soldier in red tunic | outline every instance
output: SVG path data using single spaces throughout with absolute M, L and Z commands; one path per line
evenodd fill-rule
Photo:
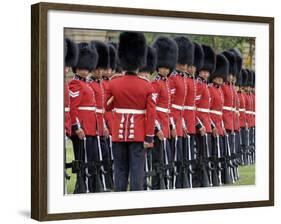
M 96 104 L 96 108 L 97 126 L 98 134 L 97 138 L 98 142 L 98 146 L 100 153 L 102 156 L 100 159 L 102 162 L 104 168 L 105 174 L 103 174 L 102 178 L 105 176 L 103 185 L 105 189 L 113 187 L 110 172 L 110 151 L 107 139 L 109 136 L 109 131 L 105 119 L 105 88 L 103 84 L 103 76 L 107 75 L 109 67 L 109 49 L 108 45 L 100 41 L 91 41 L 91 47 L 96 49 L 98 54 L 98 62 L 96 67 L 91 72 L 89 77 L 88 82 L 93 91 L 94 91 Z
M 78 57 L 78 48 L 76 44 L 71 40 L 68 38 L 66 38 L 65 41 L 65 48 L 64 52 L 65 56 L 65 66 L 64 75 L 65 75 L 70 71 L 71 67 L 73 67 L 76 65 Z M 71 121 L 69 111 L 70 113 L 70 108 L 69 89 L 68 83 L 65 76 L 64 91 L 64 95 L 65 115 L 65 132 L 66 136 L 70 136 L 71 134 Z
M 195 76 L 196 71 L 200 70 L 203 66 L 204 62 L 204 52 L 202 46 L 194 41 L 194 60 L 192 65 L 188 65 L 186 75 L 187 73 L 187 95 L 184 108 L 184 116 L 185 126 L 184 130 L 187 134 L 187 146 L 189 152 L 190 150 L 188 161 L 188 167 L 189 187 L 196 187 L 200 186 L 200 177 L 197 175 L 201 175 L 198 168 L 196 149 L 195 147 L 196 129 L 197 123 L 200 127 L 200 123 L 196 117 L 196 90 L 197 82 Z
M 164 166 L 172 163 L 171 151 L 169 141 L 171 137 L 171 130 L 175 132 L 175 123 L 171 114 L 171 88 L 170 81 L 168 78 L 168 76 L 174 68 L 176 64 L 178 55 L 178 49 L 176 44 L 174 40 L 168 37 L 162 36 L 158 36 L 154 41 L 152 47 L 156 50 L 157 58 L 157 75 L 154 81 L 152 81 L 152 85 L 154 89 L 153 98 L 156 103 L 156 118 L 155 123 L 156 135 L 154 139 L 154 147 L 152 150 L 152 161 L 155 172 L 156 171 L 157 175 L 152 178 L 152 185 L 153 189 L 168 189 L 173 187 L 171 182 L 170 173 L 171 170 L 166 166 L 164 169 Z M 161 173 L 165 171 L 165 173 Z
M 216 57 L 216 70 L 211 75 L 209 79 L 211 83 L 208 85 L 210 94 L 210 114 L 212 131 L 213 153 L 212 151 L 213 161 L 215 164 L 215 168 L 212 175 L 213 181 L 214 186 L 220 186 L 224 181 L 224 175 L 223 168 L 222 164 L 224 159 L 224 152 L 223 135 L 224 137 L 223 124 L 222 113 L 223 111 L 224 99 L 221 87 L 225 80 L 229 72 L 229 65 L 228 61 L 223 54 L 218 54 Z
M 76 44 L 71 40 L 67 38 L 66 38 L 64 42 L 64 54 L 65 58 L 64 71 L 64 116 L 65 139 L 65 147 L 66 145 L 66 141 L 71 134 L 71 120 L 69 112 L 70 112 L 70 107 L 69 90 L 68 83 L 66 79 L 66 74 L 70 71 L 71 67 L 75 66 L 77 62 L 78 56 L 78 48 Z M 65 187 L 65 192 L 63 193 L 67 194 L 67 182 L 70 178 L 66 171 L 67 166 L 66 159 L 66 147 L 64 153 L 64 157 L 65 165 L 64 163 L 65 169 L 65 176 L 66 180 Z
M 245 87 L 247 80 L 247 71 L 244 69 L 242 69 L 241 72 L 241 81 L 239 84 L 238 95 L 240 104 L 239 105 L 239 119 L 240 133 L 240 137 L 241 157 L 241 164 L 243 165 L 247 164 L 247 153 L 246 149 L 247 143 L 246 116 L 245 111 L 246 111 L 245 104 Z
M 122 32 L 119 37 L 118 55 L 120 63 L 124 71 L 124 75 L 115 78 L 110 81 L 107 94 L 107 109 L 114 109 L 114 119 L 112 129 L 114 164 L 114 169 L 115 191 L 127 191 L 129 175 L 130 175 L 130 191 L 142 190 L 144 185 L 144 176 L 145 154 L 146 148 L 152 147 L 153 143 L 155 119 L 155 102 L 152 97 L 153 89 L 149 81 L 138 75 L 139 69 L 144 66 L 147 54 L 147 49 L 145 37 L 142 33 L 136 32 Z
M 190 93 L 192 98 L 192 92 L 189 92 L 188 85 L 188 81 L 190 84 L 190 78 L 189 81 L 186 72 L 189 66 L 193 65 L 194 57 L 194 44 L 187 37 L 181 36 L 177 36 L 175 40 L 178 46 L 178 60 L 176 66 L 176 70 L 171 74 L 169 78 L 173 87 L 172 107 L 171 111 L 176 125 L 176 131 L 178 144 L 176 150 L 177 154 L 173 156 L 178 159 L 175 160 L 175 164 L 177 167 L 177 171 L 179 174 L 177 178 L 176 184 L 176 188 L 185 188 L 189 186 L 191 182 L 187 180 L 188 172 L 188 157 L 191 157 L 187 154 L 190 152 L 188 145 L 190 143 L 187 132 L 184 133 L 183 126 L 186 132 L 188 123 L 184 119 L 184 112 L 185 108 L 185 103 Z
M 224 128 L 226 133 L 225 138 L 226 142 L 228 142 L 230 147 L 231 159 L 236 167 L 232 168 L 237 171 L 238 164 L 233 160 L 235 160 L 236 148 L 236 134 L 234 126 L 236 114 L 236 102 L 237 96 L 236 98 L 234 83 L 236 71 L 236 57 L 234 52 L 230 51 L 224 51 L 222 54 L 228 59 L 229 63 L 229 74 L 228 74 L 226 82 L 222 85 L 222 89 L 224 96 L 223 118 Z M 238 177 L 238 173 L 234 173 L 234 178 L 233 183 Z
M 241 75 L 242 63 L 243 61 L 241 53 L 236 49 L 231 49 L 231 50 L 235 55 L 235 71 L 234 75 L 233 84 L 235 86 L 234 91 L 234 126 L 235 140 L 234 144 L 235 150 L 234 157 L 234 161 L 233 161 L 236 166 L 237 167 L 240 163 L 241 165 L 241 151 L 240 134 L 239 115 L 240 101 L 239 99 L 238 92 L 241 81 Z M 238 171 L 238 167 L 237 170 L 237 179 L 239 179 Z
M 72 132 L 71 139 L 73 143 L 75 160 L 81 164 L 79 174 L 78 172 L 74 193 L 79 193 L 92 192 L 96 191 L 94 181 L 96 167 L 92 167 L 92 163 L 98 161 L 97 134 L 97 128 L 96 130 L 97 121 L 95 112 L 96 108 L 96 104 L 93 90 L 91 89 L 86 81 L 88 74 L 96 67 L 98 55 L 96 51 L 90 48 L 90 46 L 86 43 L 78 43 L 79 51 L 79 56 L 77 64 L 73 68 L 75 75 L 69 83 L 70 101 L 70 113 L 72 128 Z
M 140 69 L 139 72 L 139 76 L 143 77 L 149 81 L 150 82 L 151 75 L 156 72 L 156 66 L 157 60 L 156 49 L 153 48 L 149 46 L 147 46 L 147 55 L 146 62 L 145 66 Z M 153 167 L 152 155 L 155 151 L 154 149 L 152 150 L 147 150 L 146 154 L 145 169 L 146 174 L 145 175 L 144 185 L 144 189 L 148 190 L 151 189 L 158 189 L 153 182 L 155 178 L 154 173 L 152 176 L 152 170 L 156 168 Z M 153 147 L 155 147 L 156 141 L 155 143 L 155 138 L 154 141 Z M 156 94 L 152 95 L 155 96 L 155 95 Z
M 204 53 L 204 65 L 199 71 L 197 78 L 196 104 L 197 109 L 196 110 L 196 116 L 199 122 L 197 125 L 198 131 L 196 144 L 198 149 L 199 155 L 200 164 L 202 164 L 201 186 L 212 186 L 212 178 L 209 172 L 208 179 L 204 178 L 207 175 L 203 175 L 212 167 L 209 167 L 209 162 L 207 165 L 206 163 L 210 158 L 212 154 L 211 135 L 212 132 L 210 114 L 210 95 L 209 90 L 207 85 L 207 81 L 210 75 L 214 72 L 216 63 L 216 54 L 210 46 L 202 45 Z
M 254 153 L 254 144 L 255 140 L 254 135 L 254 125 L 255 127 L 254 118 L 254 98 L 252 93 L 252 89 L 254 81 L 254 75 L 253 71 L 249 70 L 247 70 L 248 72 L 248 76 L 246 90 L 245 99 L 246 117 L 246 121 L 248 130 L 248 148 L 248 152 L 250 155 L 248 163 L 254 163 L 254 157 L 253 159 Z

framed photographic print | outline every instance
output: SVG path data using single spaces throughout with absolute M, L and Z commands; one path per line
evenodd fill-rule
M 274 18 L 189 12 L 48 3 L 39 3 L 31 6 L 32 67 L 32 150 L 32 199 L 31 218 L 42 221 L 51 220 L 148 214 L 265 206 L 274 206 Z

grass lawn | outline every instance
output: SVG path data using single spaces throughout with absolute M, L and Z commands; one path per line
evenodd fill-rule
M 251 185 L 255 184 L 255 165 L 251 165 L 249 166 L 240 166 L 239 169 L 239 173 L 240 179 L 233 185 Z M 67 172 L 71 177 L 67 185 L 67 190 L 68 194 L 71 194 L 74 190 L 75 183 L 76 181 L 76 177 L 74 173 L 73 175 L 70 169 L 68 169 Z M 73 160 L 74 156 L 72 146 L 72 144 L 70 140 L 68 140 L 66 146 L 66 152 L 67 158 L 66 156 L 67 162 L 71 162 Z

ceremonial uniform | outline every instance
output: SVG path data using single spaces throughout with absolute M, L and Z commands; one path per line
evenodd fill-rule
M 156 134 L 158 131 L 162 131 L 165 138 L 162 143 L 156 135 L 154 141 L 154 146 L 152 150 L 151 149 L 152 155 L 152 160 L 153 168 L 156 172 L 161 172 L 161 168 L 164 168 L 164 164 L 168 165 L 172 163 L 171 149 L 168 141 L 171 137 L 170 129 L 173 124 L 174 127 L 174 122 L 170 112 L 171 106 L 171 98 L 170 85 L 169 81 L 167 77 L 162 77 L 161 75 L 157 75 L 155 79 L 152 83 L 154 90 L 153 97 L 156 102 L 156 117 L 155 122 Z M 152 178 L 152 189 L 161 189 L 160 179 L 159 176 L 160 173 Z M 166 188 L 169 188 L 168 184 L 166 179 Z M 169 169 L 167 166 L 165 169 Z
M 78 69 L 82 69 L 90 71 L 96 66 L 97 60 L 97 52 L 89 47 L 89 45 L 85 43 L 79 43 L 79 56 L 77 64 L 73 69 L 76 74 L 73 79 L 69 82 L 70 104 L 70 113 L 72 128 L 72 132 L 71 139 L 73 143 L 75 161 L 76 160 L 83 165 L 79 168 L 74 193 L 78 193 L 93 192 L 97 191 L 95 175 L 97 168 L 98 156 L 97 137 L 96 139 L 97 131 L 97 125 L 95 96 L 93 91 L 86 81 L 86 78 L 81 77 L 76 71 Z M 82 129 L 85 135 L 85 139 L 81 139 L 77 136 L 76 131 Z
M 240 138 L 241 156 L 241 164 L 244 165 L 247 163 L 246 145 L 248 144 L 247 139 L 247 132 L 246 127 L 247 129 L 246 122 L 246 109 L 245 104 L 246 106 L 246 102 L 245 98 L 246 98 L 244 90 L 241 89 L 245 86 L 245 85 L 247 81 L 247 72 L 244 68 L 243 70 L 242 68 L 241 75 L 240 90 L 238 91 L 239 103 L 240 101 L 239 108 L 239 118 L 240 134 Z
M 209 175 L 209 180 L 205 180 L 203 175 L 207 166 L 208 167 L 210 166 L 205 163 L 209 161 L 212 154 L 211 133 L 212 132 L 210 114 L 210 101 L 211 101 L 209 89 L 207 84 L 207 80 L 204 80 L 200 75 L 200 71 L 206 71 L 212 74 L 215 69 L 216 61 L 216 57 L 215 53 L 211 47 L 205 45 L 201 45 L 204 51 L 204 63 L 203 67 L 199 70 L 199 74 L 197 78 L 196 105 L 196 117 L 198 122 L 196 127 L 199 129 L 205 127 L 206 133 L 203 137 L 200 132 L 197 135 L 196 144 L 198 151 L 199 160 L 200 160 L 202 164 L 201 175 L 200 174 L 201 180 L 201 186 L 212 186 L 212 179 Z
M 223 142 L 224 131 L 223 128 L 223 117 L 222 119 L 223 112 L 224 98 L 220 83 L 216 80 L 220 80 L 223 84 L 229 72 L 229 64 L 227 58 L 222 54 L 218 54 L 216 57 L 216 68 L 209 78 L 209 80 L 212 82 L 208 85 L 210 94 L 210 110 L 211 126 L 213 130 L 217 130 L 212 135 L 212 154 L 211 154 L 214 165 L 215 163 L 215 167 L 212 173 L 212 181 L 213 185 L 222 185 L 222 183 L 225 183 L 225 173 L 223 169 L 224 158 L 225 150 Z
M 68 38 L 66 38 L 64 44 L 65 64 L 65 68 L 66 66 L 67 70 L 71 67 L 75 66 L 77 62 L 78 58 L 78 48 L 76 44 L 71 40 Z M 65 110 L 64 116 L 65 132 L 66 136 L 70 136 L 71 134 L 71 121 L 69 111 L 70 113 L 70 108 L 69 89 L 68 83 L 69 82 L 65 81 L 64 86 L 64 112 Z
M 71 120 L 69 112 L 70 112 L 70 107 L 69 90 L 68 84 L 69 83 L 65 82 L 64 87 L 64 112 L 65 110 L 64 116 L 65 122 L 64 120 L 65 128 L 65 132 L 66 136 L 70 136 L 71 134 Z
M 130 190 L 143 190 L 145 155 L 145 150 L 143 146 L 144 141 L 149 143 L 153 143 L 155 119 L 155 103 L 152 98 L 153 89 L 150 83 L 143 78 L 138 76 L 134 71 L 145 65 L 147 51 L 145 38 L 143 34 L 138 32 L 122 32 L 119 37 L 118 55 L 121 66 L 126 71 L 124 76 L 113 79 L 109 82 L 109 86 L 107 94 L 108 110 L 114 110 L 114 118 L 112 128 L 113 149 L 114 157 L 114 167 L 115 191 L 127 191 L 128 179 L 130 173 Z

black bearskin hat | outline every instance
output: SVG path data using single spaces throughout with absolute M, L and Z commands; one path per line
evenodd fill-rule
M 145 67 L 141 68 L 140 71 L 144 72 L 153 73 L 156 69 L 157 57 L 156 50 L 153 48 L 149 46 L 148 45 L 147 52 L 147 56 L 146 63 Z
M 240 73 L 242 68 L 243 62 L 243 57 L 239 50 L 237 49 L 230 49 L 231 52 L 233 52 L 236 58 L 236 74 L 233 75 L 235 75 Z
M 90 46 L 88 43 L 84 42 L 78 44 L 79 53 L 78 60 L 76 66 L 73 67 L 73 70 L 75 73 L 76 69 L 76 68 L 83 69 L 87 69 L 85 70 L 91 71 L 96 68 L 96 67 L 98 60 L 98 54 L 95 48 L 90 47 Z
M 187 37 L 181 36 L 179 36 L 174 39 L 176 41 L 178 48 L 178 59 L 177 63 L 180 64 L 185 65 L 185 64 L 189 65 L 193 65 L 194 59 L 194 45 Z
M 118 52 L 118 43 L 114 42 L 108 42 L 115 47 L 116 53 L 116 70 L 115 68 L 116 72 L 122 72 L 122 68 L 120 64 L 120 60 L 119 60 L 117 52 Z
M 252 86 L 253 78 L 252 71 L 248 69 L 246 69 L 247 73 L 247 80 L 246 84 L 247 88 L 248 86 Z
M 157 57 L 157 67 L 164 67 L 168 68 L 172 71 L 175 67 L 178 60 L 178 47 L 175 41 L 169 37 L 165 36 L 158 36 L 154 41 L 152 45 L 152 47 L 156 49 Z
M 147 48 L 146 41 L 144 34 L 139 32 L 124 32 L 120 34 L 119 38 L 118 55 L 120 62 L 121 67 L 126 71 L 134 71 L 144 66 L 146 61 L 147 52 Z
M 255 88 L 256 80 L 256 74 L 254 70 L 252 70 L 252 86 L 250 87 Z
M 242 69 L 241 72 L 241 81 L 240 86 L 247 86 L 248 72 L 246 69 Z
M 68 38 L 65 38 L 64 45 L 64 50 L 65 62 L 65 66 L 70 67 L 74 67 L 76 65 L 78 58 L 78 48 L 77 44 Z
M 117 65 L 117 52 L 116 47 L 112 44 L 108 44 L 109 46 L 109 67 L 113 70 L 115 70 Z
M 210 72 L 211 75 L 214 72 L 216 64 L 216 55 L 214 51 L 211 47 L 206 45 L 202 45 L 202 46 L 204 53 L 204 63 L 201 69 L 199 70 L 205 70 Z
M 229 63 L 226 57 L 222 54 L 218 54 L 217 56 L 216 54 L 216 66 L 215 70 L 210 76 L 210 80 L 215 79 L 213 78 L 219 77 L 223 79 L 225 81 L 227 76 L 229 72 Z
M 193 65 L 197 68 L 195 69 L 199 70 L 203 67 L 204 61 L 204 53 L 203 49 L 200 44 L 199 44 L 195 42 L 194 43 L 194 60 Z
M 108 45 L 100 41 L 94 40 L 90 42 L 92 48 L 96 48 L 97 52 L 99 56 L 98 58 L 98 62 L 96 68 L 97 69 L 99 68 L 104 69 L 108 69 L 109 67 L 109 49 Z
M 229 63 L 229 74 L 231 74 L 235 76 L 236 76 L 237 72 L 236 65 L 236 54 L 235 56 L 234 52 L 230 51 L 225 51 L 221 53 L 228 59 Z

